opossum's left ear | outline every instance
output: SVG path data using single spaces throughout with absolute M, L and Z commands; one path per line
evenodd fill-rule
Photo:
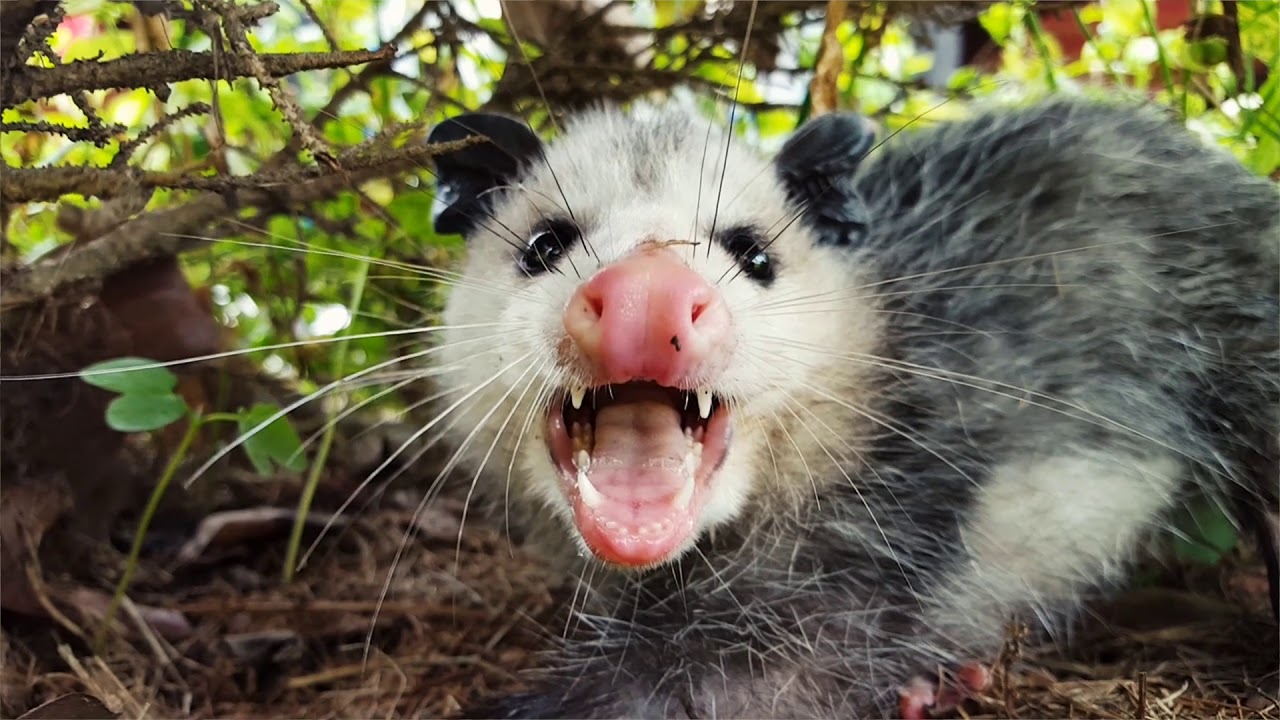
M 774 159 L 775 169 L 792 203 L 805 212 L 824 234 L 836 233 L 841 237 L 823 238 L 832 241 L 848 241 L 847 235 L 862 228 L 868 220 L 866 208 L 856 195 L 851 177 L 876 142 L 876 135 L 873 127 L 866 118 L 855 113 L 835 112 L 813 118 L 800 127 L 784 145 Z
M 542 144 L 538 137 L 522 122 L 502 115 L 483 113 L 468 113 L 451 118 L 434 128 L 427 139 L 431 143 L 453 142 L 477 136 L 487 138 L 458 150 L 436 156 L 437 193 L 432 212 L 436 232 L 445 234 L 468 233 L 489 215 L 494 188 L 514 182 L 532 161 L 541 156 Z

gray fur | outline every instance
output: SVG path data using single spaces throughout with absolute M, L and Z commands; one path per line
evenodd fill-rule
M 803 219 L 778 239 L 779 284 L 792 272 L 811 272 L 806 246 L 837 254 L 846 291 L 806 298 L 804 279 L 735 309 L 742 323 L 819 325 L 827 353 L 822 371 L 788 365 L 806 383 L 786 386 L 791 401 L 758 418 L 765 434 L 730 452 L 753 453 L 743 499 L 676 565 L 636 575 L 592 567 L 574 632 L 546 662 L 532 692 L 470 709 L 475 717 L 843 717 L 894 713 L 895 688 L 913 675 L 994 652 L 1008 613 L 1057 628 L 1088 590 L 1116 583 L 1136 546 L 1192 490 L 1211 491 L 1225 503 L 1274 501 L 1280 405 L 1280 238 L 1277 189 L 1151 110 L 1054 100 L 901 135 L 866 160 L 844 188 L 865 206 L 866 225 L 850 236 L 817 233 Z M 610 198 L 657 197 L 685 167 L 697 174 L 706 130 L 679 118 L 637 122 L 607 111 L 582 120 L 546 152 L 567 199 L 607 262 L 634 241 L 619 221 L 640 216 L 608 213 Z M 535 489 L 537 421 L 524 445 L 503 443 L 485 470 L 481 458 L 500 431 L 484 429 L 465 454 L 491 498 L 576 574 L 584 564 L 545 493 Z M 718 222 L 786 217 L 785 194 L 774 177 L 755 178 L 745 152 L 735 149 Z M 562 203 L 545 167 L 534 167 L 493 213 L 518 233 Z M 512 252 L 486 229 L 467 238 L 478 255 L 467 274 L 508 283 L 521 302 L 557 307 L 557 285 L 539 287 L 494 266 Z M 746 376 L 721 389 L 746 411 L 753 406 Z M 491 301 L 471 317 L 524 318 L 523 311 Z M 536 369 L 549 393 L 562 387 L 571 370 Z M 712 216 L 716 185 L 704 183 L 699 222 Z M 703 170 L 720 168 L 724 143 L 714 137 Z M 574 256 L 587 274 L 592 251 L 580 247 Z M 537 362 L 558 356 L 536 339 Z M 477 413 L 515 399 L 492 396 Z M 551 281 L 570 287 L 578 280 L 567 271 Z M 783 352 L 757 336 L 758 351 Z

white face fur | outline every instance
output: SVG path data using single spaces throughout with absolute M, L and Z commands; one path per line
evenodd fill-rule
M 454 447 L 467 442 L 464 455 L 474 469 L 486 463 L 479 482 L 498 502 L 541 502 L 564 520 L 563 530 L 581 543 L 544 439 L 546 414 L 586 372 L 566 333 L 563 313 L 577 287 L 593 274 L 650 241 L 694 242 L 672 246 L 686 262 L 722 294 L 730 315 L 730 340 L 722 345 L 723 371 L 703 382 L 731 409 L 732 441 L 698 518 L 693 538 L 741 513 L 754 492 L 770 486 L 812 497 L 816 479 L 801 468 L 796 449 L 837 442 L 846 429 L 830 415 L 815 421 L 814 408 L 847 397 L 857 366 L 838 356 L 871 348 L 876 327 L 870 307 L 851 299 L 864 282 L 848 250 L 815 245 L 803 222 L 798 223 L 771 164 L 735 143 L 727 147 L 720 132 L 707 133 L 707 120 L 670 112 L 631 114 L 604 109 L 576 118 L 545 150 L 546 162 L 534 162 L 519 183 L 494 191 L 491 217 L 479 218 L 467 237 L 468 254 L 461 279 L 450 291 L 438 360 L 447 370 L 441 385 L 458 388 L 448 402 L 476 392 L 457 409 L 461 416 L 449 432 Z M 570 219 L 569 209 L 583 237 L 550 271 L 527 277 L 518 260 L 544 218 Z M 767 287 L 748 276 L 721 243 L 711 241 L 712 224 L 718 230 L 751 225 L 765 238 L 775 277 Z

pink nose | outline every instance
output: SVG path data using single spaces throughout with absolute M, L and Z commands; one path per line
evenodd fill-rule
M 605 268 L 579 287 L 566 309 L 564 321 L 567 332 L 596 371 L 600 383 L 620 383 L 635 380 L 650 380 L 669 387 L 696 382 L 710 360 L 724 353 L 729 327 L 728 313 L 717 291 L 669 249 L 645 248 Z

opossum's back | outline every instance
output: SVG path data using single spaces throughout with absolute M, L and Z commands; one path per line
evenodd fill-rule
M 1252 175 L 1226 153 L 1204 146 L 1185 129 L 1152 111 L 1058 100 L 1028 110 L 1006 111 L 920 133 L 867 165 L 856 185 L 874 220 L 863 245 L 882 278 L 879 301 L 893 311 L 900 353 L 981 377 L 1057 393 L 1086 373 L 1112 372 L 1148 382 L 1159 367 L 1174 385 L 1200 379 L 1214 363 L 1273 363 L 1280 325 L 1280 194 L 1269 180 Z
M 1113 578 L 1123 554 L 1191 479 L 1262 488 L 1275 461 L 1258 448 L 1273 447 L 1280 401 L 1280 288 L 1277 187 L 1154 112 L 1062 100 L 924 131 L 886 150 L 859 173 L 857 191 L 873 220 L 858 247 L 884 280 L 866 293 L 891 318 L 885 354 L 918 370 L 898 373 L 887 395 L 900 430 L 871 455 L 878 476 L 896 478 L 876 512 L 897 526 L 935 528 L 930 546 L 937 609 L 928 622 L 963 638 L 1019 602 L 1069 605 L 1080 587 Z
M 1274 183 L 1252 174 L 1222 150 L 1207 147 L 1184 128 L 1152 109 L 1058 100 L 1023 110 L 1006 110 L 920 132 L 867 164 L 858 181 L 858 193 L 873 211 L 877 224 L 869 240 L 889 273 L 899 269 L 917 273 L 1096 245 L 1075 267 L 1099 266 L 1118 255 L 1151 251 L 1171 269 L 1188 253 L 1204 254 L 1186 270 L 1197 274 L 1227 265 L 1257 276 L 1254 285 L 1276 294 L 1280 243 L 1277 227 L 1279 195 Z M 1015 266 L 1005 270 L 982 270 L 982 274 L 1020 274 Z M 1150 238 L 1148 243 L 1127 242 L 1137 237 Z

